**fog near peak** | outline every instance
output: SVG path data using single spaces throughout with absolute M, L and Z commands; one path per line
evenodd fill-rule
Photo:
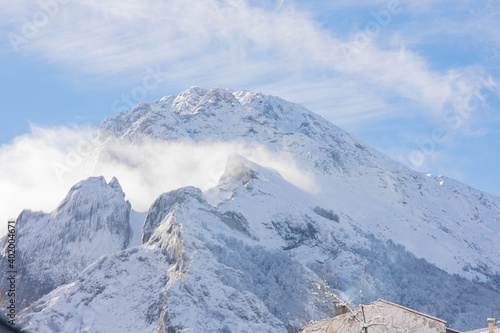
M 145 139 L 139 143 L 125 144 L 118 141 L 99 142 L 96 138 L 97 129 L 86 127 L 69 127 L 63 126 L 52 128 L 32 126 L 31 133 L 15 138 L 11 143 L 0 146 L 0 220 L 4 221 L 0 226 L 0 233 L 5 234 L 8 219 L 14 219 L 25 209 L 48 212 L 53 211 L 74 184 L 91 176 L 104 176 L 108 182 L 114 177 L 118 179 L 133 210 L 146 211 L 153 202 L 160 194 L 185 186 L 193 186 L 206 190 L 216 185 L 224 172 L 228 158 L 233 154 L 238 154 L 257 164 L 277 171 L 287 180 L 298 187 L 310 192 L 317 192 L 319 188 L 315 181 L 313 174 L 301 169 L 290 154 L 272 152 L 263 145 L 256 144 L 250 145 L 238 141 L 228 142 L 194 143 L 154 141 Z

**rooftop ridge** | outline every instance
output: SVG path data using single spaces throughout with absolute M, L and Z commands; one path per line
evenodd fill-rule
M 399 304 L 394 303 L 386 300 L 380 299 L 378 299 L 378 300 L 371 303 L 368 304 L 370 304 L 378 302 L 382 302 L 390 305 L 395 306 L 400 308 L 411 312 L 428 318 L 442 322 L 446 324 L 446 321 L 442 319 L 423 313 L 406 307 Z

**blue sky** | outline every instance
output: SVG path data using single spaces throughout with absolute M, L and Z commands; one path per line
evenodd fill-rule
M 193 85 L 259 91 L 302 104 L 397 160 L 420 171 L 448 176 L 500 196 L 500 5 L 499 1 L 473 0 L 442 1 L 438 0 L 280 1 L 201 0 L 145 1 L 117 0 L 20 0 L 0 5 L 0 24 L 2 31 L 0 42 L 0 97 L 2 101 L 0 124 L 0 163 L 11 163 L 4 153 L 23 137 L 38 137 L 30 133 L 32 125 L 49 130 L 67 126 L 74 129 L 96 127 L 105 119 L 144 100 L 155 100 L 167 95 L 177 94 Z

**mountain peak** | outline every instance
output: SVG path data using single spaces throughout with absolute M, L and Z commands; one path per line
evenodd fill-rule
M 52 214 L 57 215 L 69 210 L 78 209 L 79 202 L 82 201 L 92 204 L 102 201 L 105 197 L 107 198 L 116 196 L 123 198 L 125 195 L 119 182 L 114 176 L 108 184 L 103 176 L 98 177 L 90 177 L 79 182 L 71 188 L 68 194 Z
M 152 234 L 156 228 L 162 221 L 165 216 L 172 210 L 175 205 L 183 204 L 187 201 L 196 201 L 199 203 L 205 203 L 206 201 L 200 189 L 190 186 L 189 187 L 185 187 L 165 193 L 155 200 L 148 212 L 144 223 L 143 232 L 141 243 L 143 244 L 149 241 Z
M 236 154 L 231 154 L 228 158 L 225 169 L 224 173 L 220 178 L 219 182 L 221 182 L 229 180 L 233 180 L 239 182 L 244 185 L 248 183 L 252 179 L 262 179 L 262 175 L 253 168 L 254 164 L 245 158 L 240 155 Z
M 173 96 L 149 103 L 141 103 L 130 111 L 122 112 L 113 118 L 106 119 L 101 126 L 99 137 L 103 142 L 111 137 L 126 143 L 135 143 L 142 142 L 144 138 L 171 142 L 180 141 L 193 143 L 222 141 L 264 145 L 273 152 L 285 152 L 294 155 L 298 161 L 304 162 L 304 167 L 313 168 L 319 173 L 327 174 L 356 172 L 360 165 L 372 168 L 377 167 L 382 160 L 386 165 L 393 163 L 384 155 L 368 147 L 363 143 L 319 116 L 297 104 L 285 101 L 280 98 L 255 92 L 239 91 L 217 88 L 209 90 L 197 87 L 192 87 L 175 97 Z
M 25 306 L 47 292 L 62 284 L 70 282 L 91 263 L 103 255 L 121 250 L 127 247 L 131 236 L 131 228 L 129 222 L 130 204 L 124 200 L 124 193 L 115 177 L 108 185 L 103 177 L 91 177 L 74 185 L 56 209 L 50 214 L 39 212 L 23 211 L 16 221 L 19 253 L 18 257 L 22 284 L 27 287 L 19 293 L 20 307 Z M 57 261 L 46 260 L 50 257 L 57 258 Z
M 125 197 L 125 193 L 124 193 L 120 184 L 117 178 L 115 177 L 114 176 L 108 184 L 110 186 L 114 189 L 122 193 Z

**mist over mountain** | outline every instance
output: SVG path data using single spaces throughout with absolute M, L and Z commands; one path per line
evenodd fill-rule
M 17 220 L 20 274 L 19 284 L 22 308 L 19 318 L 22 326 L 33 332 L 224 332 L 293 332 L 299 328 L 306 312 L 317 319 L 325 315 L 312 303 L 307 291 L 308 283 L 327 269 L 340 277 L 339 289 L 349 297 L 358 298 L 359 279 L 364 278 L 368 297 L 383 298 L 446 320 L 451 328 L 466 329 L 481 327 L 486 316 L 493 314 L 500 297 L 500 199 L 446 177 L 419 173 L 399 164 L 317 115 L 299 105 L 258 93 L 193 87 L 177 96 L 169 96 L 153 102 L 145 102 L 102 122 L 92 153 L 95 173 L 105 169 L 102 161 L 113 162 L 117 171 L 132 169 L 156 175 L 155 167 L 171 159 L 167 151 L 149 148 L 175 144 L 179 147 L 202 147 L 204 156 L 214 155 L 224 161 L 216 182 L 203 188 L 184 186 L 158 195 L 144 215 L 132 210 L 127 198 L 135 194 L 122 189 L 120 175 L 106 183 L 103 177 L 90 177 L 74 186 L 59 206 L 50 214 L 23 211 Z M 159 175 L 143 179 L 159 190 L 165 185 Z M 173 177 L 181 177 L 192 169 L 187 166 Z M 7 263 L 4 249 L 1 265 Z

